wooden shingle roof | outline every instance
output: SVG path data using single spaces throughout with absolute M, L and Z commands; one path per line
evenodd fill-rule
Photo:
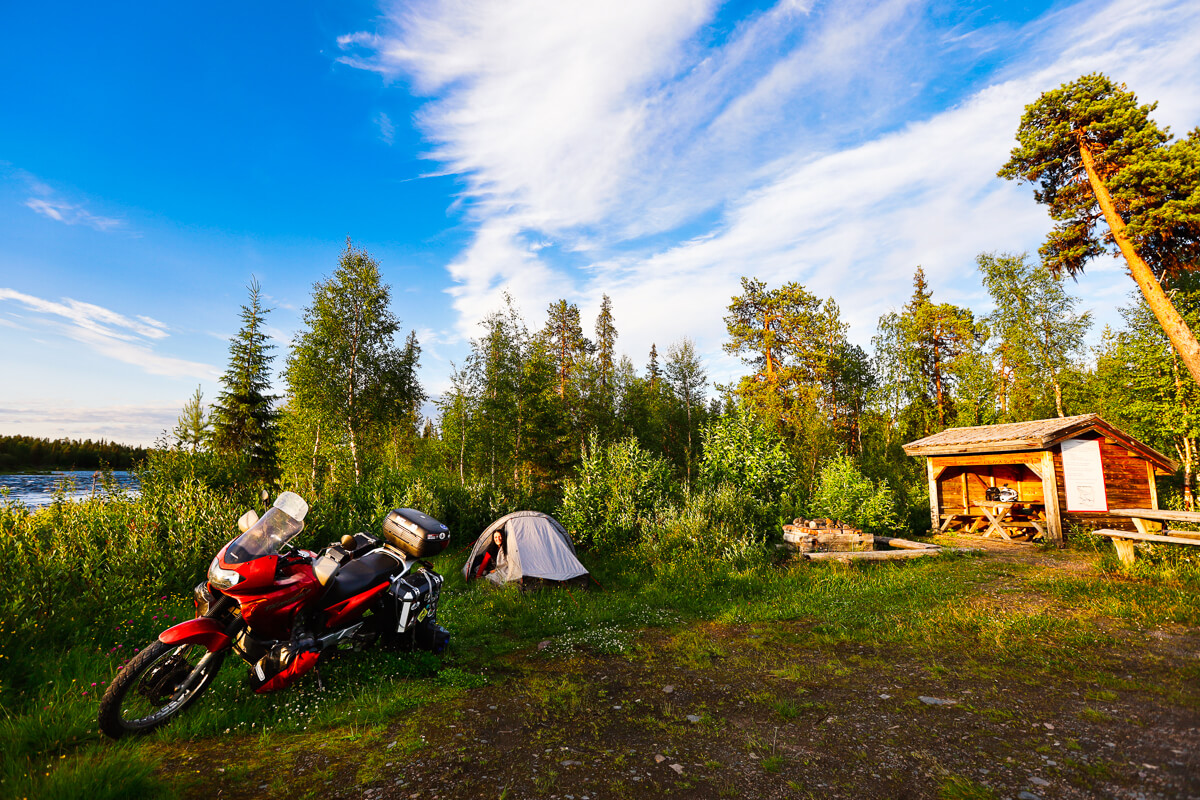
M 955 455 L 1045 450 L 1060 442 L 1093 430 L 1104 436 L 1115 440 L 1128 449 L 1136 452 L 1164 471 L 1174 472 L 1178 466 L 1173 460 L 1116 428 L 1096 414 L 1084 414 L 1075 416 L 995 425 L 952 428 L 904 445 L 904 452 L 910 456 Z

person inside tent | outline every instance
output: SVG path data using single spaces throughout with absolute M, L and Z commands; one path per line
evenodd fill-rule
M 492 542 L 475 560 L 471 572 L 474 577 L 481 577 L 493 571 L 496 567 L 499 554 L 504 548 L 503 528 L 493 533 Z

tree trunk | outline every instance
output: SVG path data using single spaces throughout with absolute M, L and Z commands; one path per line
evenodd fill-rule
M 943 393 L 942 376 L 940 368 L 940 354 L 938 346 L 935 343 L 934 350 L 934 363 L 933 361 L 936 402 L 939 429 L 945 429 L 945 420 L 943 401 Z
M 1194 498 L 1192 490 L 1193 461 L 1194 457 L 1194 440 L 1190 437 L 1184 437 L 1184 453 L 1183 464 L 1184 476 L 1183 485 L 1183 499 L 1186 511 L 1194 511 Z
M 1055 398 L 1057 415 L 1061 418 L 1066 416 L 1064 412 L 1062 401 L 1062 388 L 1057 376 L 1054 376 L 1052 380 Z
M 1110 195 L 1096 169 L 1094 156 L 1082 138 L 1082 133 L 1077 133 L 1076 138 L 1092 190 L 1099 204 L 1114 240 L 1127 263 L 1131 275 L 1139 287 L 1149 307 L 1195 381 L 1200 384 L 1200 344 L 1181 316 L 1170 301 L 1149 265 L 1142 259 L 1125 233 L 1126 225 L 1117 211 Z
M 766 371 L 766 375 L 769 382 L 774 383 L 776 379 L 775 373 L 774 362 L 770 346 L 765 343 L 769 329 L 770 322 L 776 318 L 769 314 L 764 314 L 763 324 L 764 342 L 764 350 Z
M 687 411 L 687 422 L 688 428 L 687 447 L 687 451 L 685 459 L 687 486 L 690 487 L 690 469 L 692 454 L 692 430 L 690 410 L 690 394 L 686 403 Z
M 318 422 L 312 455 L 312 461 L 310 477 L 311 488 L 315 491 L 316 486 L 317 460 L 321 430 L 321 426 Z
M 360 319 L 356 318 L 351 346 L 350 370 L 347 385 L 347 416 L 346 420 L 356 485 L 360 482 L 360 470 L 357 452 L 354 423 L 355 409 L 355 378 L 361 333 Z

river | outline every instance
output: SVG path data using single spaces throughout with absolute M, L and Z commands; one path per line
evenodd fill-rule
M 55 471 L 42 474 L 0 474 L 0 495 L 7 489 L 7 495 L 10 500 L 14 499 L 33 509 L 51 504 L 60 488 L 66 483 L 66 498 L 74 500 L 91 497 L 93 493 L 102 494 L 101 473 L 87 470 Z M 125 493 L 135 495 L 141 491 L 137 478 L 133 473 L 125 471 L 113 471 L 112 478 Z

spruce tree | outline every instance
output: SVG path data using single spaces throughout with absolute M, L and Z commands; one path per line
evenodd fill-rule
M 193 453 L 206 448 L 211 438 L 211 424 L 203 402 L 202 389 L 198 386 L 194 394 L 184 406 L 173 431 L 173 435 L 178 446 L 182 448 L 186 447 Z
M 228 368 L 220 380 L 223 388 L 213 409 L 213 442 L 216 450 L 246 459 L 251 472 L 262 477 L 270 475 L 275 471 L 279 413 L 274 408 L 277 396 L 270 394 L 270 364 L 274 360 L 273 347 L 265 332 L 265 316 L 271 311 L 262 306 L 261 285 L 255 277 L 248 286 L 249 300 L 241 309 L 242 327 L 230 343 Z
M 695 428 L 693 421 L 693 407 L 698 404 L 702 410 L 707 378 L 707 373 L 699 357 L 696 353 L 693 341 L 686 337 L 669 347 L 664 371 L 666 380 L 677 400 L 684 404 L 686 412 L 686 439 L 685 472 L 690 485 L 691 465 L 695 455 L 693 444 L 693 432 Z

